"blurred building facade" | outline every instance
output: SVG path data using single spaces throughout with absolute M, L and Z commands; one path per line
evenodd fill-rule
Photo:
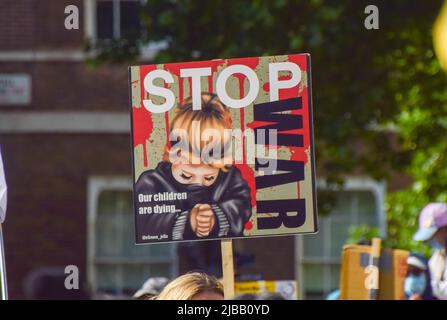
M 8 93 L 9 99 L 0 100 L 0 145 L 4 159 L 9 192 L 8 213 L 5 225 L 7 271 L 11 298 L 26 298 L 22 284 L 27 275 L 39 268 L 75 265 L 79 267 L 81 278 L 95 295 L 108 294 L 120 296 L 134 292 L 149 276 L 174 276 L 193 269 L 200 269 L 220 276 L 220 241 L 167 245 L 135 246 L 131 196 L 131 153 L 127 65 L 104 65 L 93 68 L 86 64 L 85 41 L 97 38 L 117 38 L 126 30 L 137 26 L 139 1 L 119 0 L 1 0 L 0 5 L 0 83 L 17 87 Z M 299 280 L 300 298 L 322 298 L 338 286 L 341 249 L 347 238 L 349 226 L 363 224 L 379 227 L 384 235 L 386 223 L 384 210 L 385 184 L 362 176 L 348 177 L 345 190 L 337 192 L 335 208 L 331 214 L 320 218 L 320 231 L 318 235 L 250 239 L 234 241 L 237 277 L 241 280 Z M 66 5 L 77 5 L 80 15 L 80 30 L 67 30 L 64 26 Z

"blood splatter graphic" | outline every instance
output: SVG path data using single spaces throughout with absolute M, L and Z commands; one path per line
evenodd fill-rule
M 228 67 L 234 65 L 244 65 L 254 70 L 259 64 L 261 58 L 257 57 L 252 57 L 254 58 L 246 58 L 232 59 L 228 61 Z M 244 85 L 245 75 L 236 73 L 236 74 L 232 75 L 237 78 L 239 82 L 239 94 L 241 100 L 244 96 L 245 87 Z M 242 111 L 245 108 L 241 108 Z
M 303 119 L 303 128 L 299 130 L 294 130 L 289 132 L 300 133 L 303 135 L 303 147 L 290 147 L 291 157 L 290 159 L 294 161 L 301 161 L 306 165 L 309 159 L 310 141 L 309 117 L 308 106 L 308 90 L 299 90 L 303 83 L 299 83 L 296 87 L 290 89 L 286 89 L 280 90 L 279 95 L 280 99 L 285 99 L 300 96 L 302 97 L 303 108 L 300 110 L 294 110 L 290 113 L 297 114 L 301 114 Z M 305 56 L 301 55 L 289 55 L 288 58 L 289 61 L 295 63 L 299 66 L 301 70 L 307 70 L 307 61 Z M 300 198 L 300 183 L 301 182 L 297 181 L 297 197 Z M 293 93 L 292 97 L 289 95 Z
M 268 125 L 272 124 L 272 122 L 264 121 L 252 121 L 248 123 L 245 125 L 253 130 L 259 127 L 267 126 Z
M 293 98 L 298 96 L 298 84 L 297 86 L 290 88 L 285 89 L 281 89 L 279 90 L 279 94 L 280 100 L 286 99 Z M 290 74 L 287 75 L 281 76 L 279 77 L 279 81 L 284 81 L 292 79 Z M 270 92 L 270 83 L 266 82 L 262 87 L 265 92 Z
M 203 61 L 199 61 L 189 62 L 187 68 L 200 68 L 211 67 L 211 76 L 208 77 L 208 92 L 213 92 L 213 76 L 217 71 L 219 66 L 224 64 L 225 60 L 219 59 L 221 60 Z M 179 93 L 179 101 L 182 105 L 185 99 L 184 90 L 184 78 L 180 78 L 180 69 L 185 68 L 185 63 L 171 63 L 163 65 L 163 68 L 178 77 Z M 190 91 L 191 93 L 191 81 L 189 84 Z M 204 89 L 201 91 L 205 91 Z
M 183 85 L 183 81 L 184 79 L 180 77 L 180 69 L 185 67 L 183 63 L 169 63 L 171 64 L 167 64 L 163 65 L 163 69 L 178 77 L 179 95 L 179 102 L 183 104 L 184 98 Z
M 292 114 L 301 114 L 303 117 L 303 129 L 289 130 L 280 133 L 285 134 L 285 133 L 292 134 L 302 134 L 303 136 L 304 147 L 288 147 L 291 155 L 290 160 L 303 162 L 306 165 L 309 159 L 309 154 L 310 138 L 308 133 L 309 131 L 309 116 L 307 108 L 308 102 L 308 94 L 307 90 L 300 90 L 301 82 L 294 87 L 279 90 L 279 99 L 282 100 L 302 96 L 303 108 L 304 109 L 291 111 Z M 288 61 L 295 63 L 299 66 L 301 70 L 307 70 L 307 61 L 305 56 L 297 55 L 288 55 Z M 265 125 L 265 122 L 254 121 L 246 126 L 253 128 L 259 127 Z M 280 81 L 291 80 L 291 74 L 289 74 L 278 77 Z M 270 92 L 270 83 L 266 82 L 262 87 L 265 92 Z M 298 181 L 297 184 L 298 198 L 300 198 L 300 186 Z
M 133 120 L 133 139 L 134 147 L 141 145 L 143 146 L 144 166 L 147 167 L 148 163 L 146 145 L 146 140 L 148 140 L 152 131 L 153 127 L 153 123 L 151 113 L 143 107 L 138 108 L 134 107 L 132 112 Z
M 300 90 L 301 82 L 294 87 L 279 90 L 279 99 L 283 100 L 296 97 L 302 97 L 303 108 L 300 110 L 294 110 L 290 112 L 293 114 L 301 114 L 303 117 L 303 129 L 298 129 L 285 131 L 280 133 L 297 134 L 302 134 L 303 136 L 304 147 L 289 147 L 291 154 L 291 160 L 297 161 L 301 161 L 307 164 L 308 160 L 308 155 L 306 152 L 308 149 L 310 144 L 309 129 L 309 115 L 307 110 L 308 100 L 308 95 L 307 90 Z M 297 64 L 301 70 L 307 70 L 307 62 L 305 56 L 299 55 L 289 55 L 288 58 L 289 61 Z M 254 128 L 265 125 L 265 122 L 254 121 L 247 126 Z M 279 80 L 282 81 L 291 79 L 291 75 L 287 74 L 279 77 Z M 263 89 L 266 93 L 270 91 L 270 83 L 268 82 L 263 85 Z
M 240 171 L 243 178 L 247 183 L 250 189 L 251 201 L 252 206 L 255 207 L 256 205 L 256 183 L 254 173 L 252 168 L 246 164 L 246 151 L 245 140 L 242 136 L 243 159 L 243 163 L 235 165 Z M 232 59 L 228 61 L 228 66 L 235 65 L 244 65 L 254 70 L 259 65 L 260 59 L 257 57 L 253 58 L 248 58 Z M 239 98 L 242 99 L 245 95 L 245 75 L 241 74 L 234 74 L 233 76 L 237 78 L 239 82 Z M 244 108 L 240 108 L 240 128 L 243 134 L 245 128 L 245 119 Z
M 152 71 L 157 69 L 155 65 L 150 65 L 146 66 L 140 66 L 140 99 L 141 105 L 138 107 L 133 106 L 132 110 L 133 124 L 133 137 L 134 147 L 141 145 L 143 146 L 143 163 L 146 168 L 148 164 L 146 142 L 149 138 L 152 132 L 153 128 L 153 122 L 151 113 L 143 106 L 142 101 L 145 99 L 149 98 L 149 94 L 146 93 L 144 89 L 144 79 L 147 74 Z M 132 85 L 137 83 L 137 81 L 133 81 Z
M 254 208 L 256 205 L 256 187 L 255 176 L 253 170 L 246 164 L 234 164 L 234 168 L 235 166 L 240 172 L 242 177 L 247 183 L 250 189 L 251 203 L 251 204 Z

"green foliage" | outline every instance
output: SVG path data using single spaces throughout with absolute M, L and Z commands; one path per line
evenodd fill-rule
M 103 40 L 96 40 L 95 42 L 87 41 L 85 44 L 85 50 L 92 55 L 87 60 L 87 65 L 92 67 L 96 67 L 106 62 L 115 64 L 130 63 L 136 62 L 136 60 L 140 52 L 138 43 L 134 41 L 130 41 L 126 39 L 107 39 Z
M 429 201 L 427 196 L 411 188 L 410 189 L 396 192 L 388 195 L 387 203 L 388 223 L 388 246 L 394 248 L 398 248 L 421 253 L 429 256 L 430 250 L 426 244 L 412 240 L 414 234 L 418 228 L 418 216 L 420 211 Z
M 442 70 L 439 62 L 434 55 L 432 45 L 431 28 L 438 10 L 434 10 L 433 18 L 413 24 L 405 24 L 403 29 L 388 36 L 392 42 L 386 55 L 376 58 L 378 65 L 389 70 L 384 79 L 384 86 L 387 90 L 387 100 L 400 108 L 398 114 L 389 120 L 398 130 L 398 145 L 403 154 L 408 155 L 409 163 L 401 167 L 402 171 L 408 174 L 413 180 L 412 185 L 407 189 L 388 194 L 387 201 L 388 233 L 389 245 L 413 251 L 429 254 L 429 249 L 427 245 L 413 241 L 412 237 L 418 226 L 418 217 L 422 208 L 430 202 L 447 202 L 447 76 Z
M 375 227 L 372 227 L 368 225 L 360 225 L 358 226 L 351 226 L 349 229 L 349 238 L 347 239 L 347 243 L 350 244 L 357 244 L 365 242 L 369 242 L 374 238 L 380 238 L 380 232 L 379 228 Z

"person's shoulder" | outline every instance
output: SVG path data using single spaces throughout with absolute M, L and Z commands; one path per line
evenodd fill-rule
M 227 168 L 226 172 L 224 171 L 222 171 L 222 175 L 224 179 L 228 179 L 232 185 L 236 185 L 240 183 L 245 181 L 240 170 L 240 169 L 235 166 L 230 166 L 232 167 Z
M 150 184 L 165 180 L 166 172 L 168 165 L 168 164 L 164 162 L 160 162 L 155 169 L 151 169 L 143 172 L 139 177 L 136 183 L 137 185 L 144 184 Z
M 233 165 L 231 166 L 225 169 L 227 170 L 222 172 L 226 173 L 224 174 L 231 175 L 240 175 L 240 170 L 235 166 Z
M 239 168 L 235 166 L 232 166 L 227 169 L 227 174 L 233 178 L 240 179 L 242 179 L 242 174 Z

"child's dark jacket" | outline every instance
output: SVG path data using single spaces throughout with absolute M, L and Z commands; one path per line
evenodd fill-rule
M 144 238 L 164 235 L 163 240 L 182 240 L 203 239 L 221 237 L 237 237 L 242 236 L 245 223 L 249 220 L 252 212 L 250 193 L 250 189 L 237 168 L 232 167 L 226 172 L 220 171 L 215 183 L 208 187 L 180 184 L 172 175 L 170 162 L 160 162 L 154 170 L 148 170 L 141 175 L 135 185 L 135 199 L 137 219 L 137 242 L 144 242 Z M 209 236 L 200 238 L 193 232 L 189 220 L 191 210 L 197 203 L 210 205 L 215 216 L 216 223 Z M 164 192 L 187 193 L 187 200 L 155 201 L 143 203 L 139 202 L 138 194 L 151 195 Z M 175 205 L 177 213 L 161 213 L 139 214 L 140 207 L 163 205 Z

